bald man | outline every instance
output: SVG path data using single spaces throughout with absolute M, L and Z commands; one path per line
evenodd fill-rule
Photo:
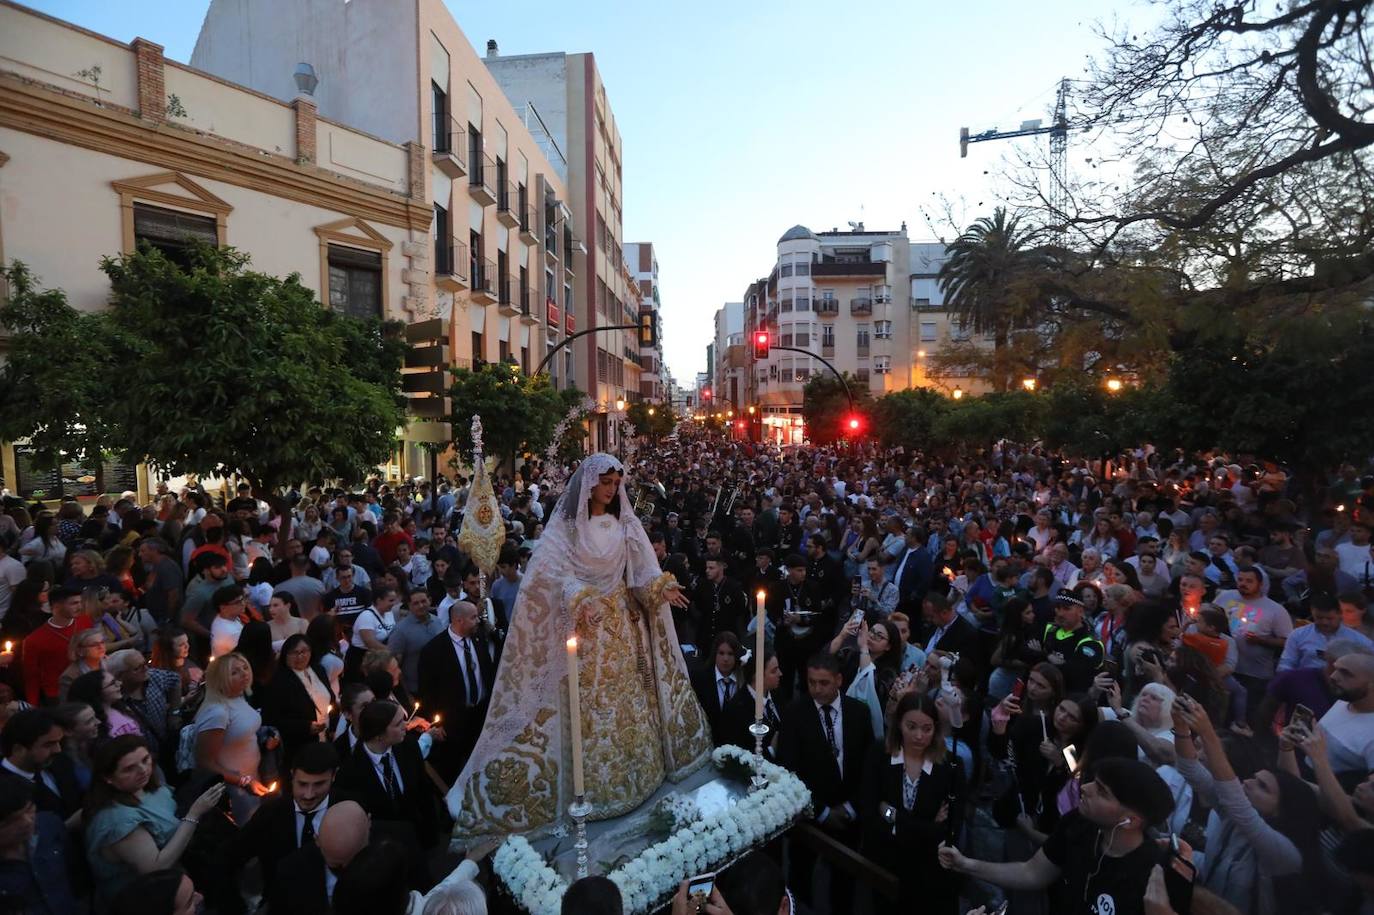
M 342 801 L 329 807 L 319 825 L 316 842 L 305 845 L 282 860 L 277 869 L 277 877 L 266 896 L 270 912 L 290 912 L 294 915 L 327 915 L 331 910 L 331 900 L 339 876 L 368 843 L 370 834 L 370 818 L 360 805 L 352 801 Z
M 449 607 L 449 625 L 421 650 L 418 669 L 419 698 L 427 716 L 433 721 L 436 714 L 442 715 L 442 725 L 431 732 L 436 739 L 428 761 L 446 784 L 451 785 L 460 773 L 477 741 L 484 723 L 495 677 L 495 663 L 489 651 L 487 640 L 478 634 L 478 609 L 473 603 L 461 599 Z
M 1326 734 L 1329 758 L 1335 774 L 1367 772 L 1374 769 L 1374 656 L 1362 649 L 1342 655 L 1334 662 L 1329 680 L 1337 700 L 1319 723 Z

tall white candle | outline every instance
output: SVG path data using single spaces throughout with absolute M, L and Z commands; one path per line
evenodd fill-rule
M 756 643 L 754 655 L 755 673 L 755 720 L 762 720 L 764 712 L 765 695 L 764 682 L 764 670 L 766 617 L 765 608 L 766 592 L 760 589 L 756 594 Z
M 582 726 L 580 712 L 580 694 L 577 647 L 577 640 L 575 636 L 567 640 L 569 680 L 569 711 L 571 728 L 572 752 L 572 771 L 574 795 L 579 798 L 584 796 L 583 753 Z

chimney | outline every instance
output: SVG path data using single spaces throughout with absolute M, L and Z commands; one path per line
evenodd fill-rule
M 488 39 L 487 44 L 487 58 L 495 58 L 499 56 L 499 50 L 497 41 L 494 39 Z

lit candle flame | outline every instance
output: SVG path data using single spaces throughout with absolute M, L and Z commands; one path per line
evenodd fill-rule
M 568 650 L 574 652 L 577 650 L 577 639 L 575 636 L 568 639 L 566 643 Z
M 279 786 L 277 781 L 273 781 L 268 787 L 268 793 L 274 793 L 278 790 L 278 786 Z
M 13 649 L 13 642 L 8 640 L 4 642 L 4 652 L 7 653 L 11 652 Z
M 433 718 L 432 723 L 436 725 L 440 724 L 441 718 L 441 714 L 436 714 Z

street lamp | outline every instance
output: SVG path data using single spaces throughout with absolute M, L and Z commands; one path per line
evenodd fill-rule
M 734 417 L 734 413 L 733 409 L 727 411 L 727 417 L 733 419 Z
M 956 387 L 952 392 L 952 398 L 956 400 L 962 399 L 964 393 L 961 387 Z
M 623 398 L 619 398 L 615 401 L 615 405 L 617 412 L 624 412 L 626 406 L 626 402 Z
M 656 412 L 655 408 L 651 406 L 648 409 L 648 415 L 651 417 L 655 416 Z
M 1106 387 L 1109 392 L 1114 394 L 1120 392 L 1123 386 L 1122 380 L 1115 378 L 1108 378 L 1106 381 Z
M 748 412 L 751 416 L 755 414 L 756 410 L 755 406 L 751 405 L 748 408 Z
M 1037 382 L 1035 378 L 1028 377 L 1023 379 L 1021 383 L 1023 388 L 1024 389 L 1029 392 L 1035 391 L 1037 386 Z
M 918 349 L 917 354 L 917 358 L 925 358 L 927 352 L 923 349 Z

